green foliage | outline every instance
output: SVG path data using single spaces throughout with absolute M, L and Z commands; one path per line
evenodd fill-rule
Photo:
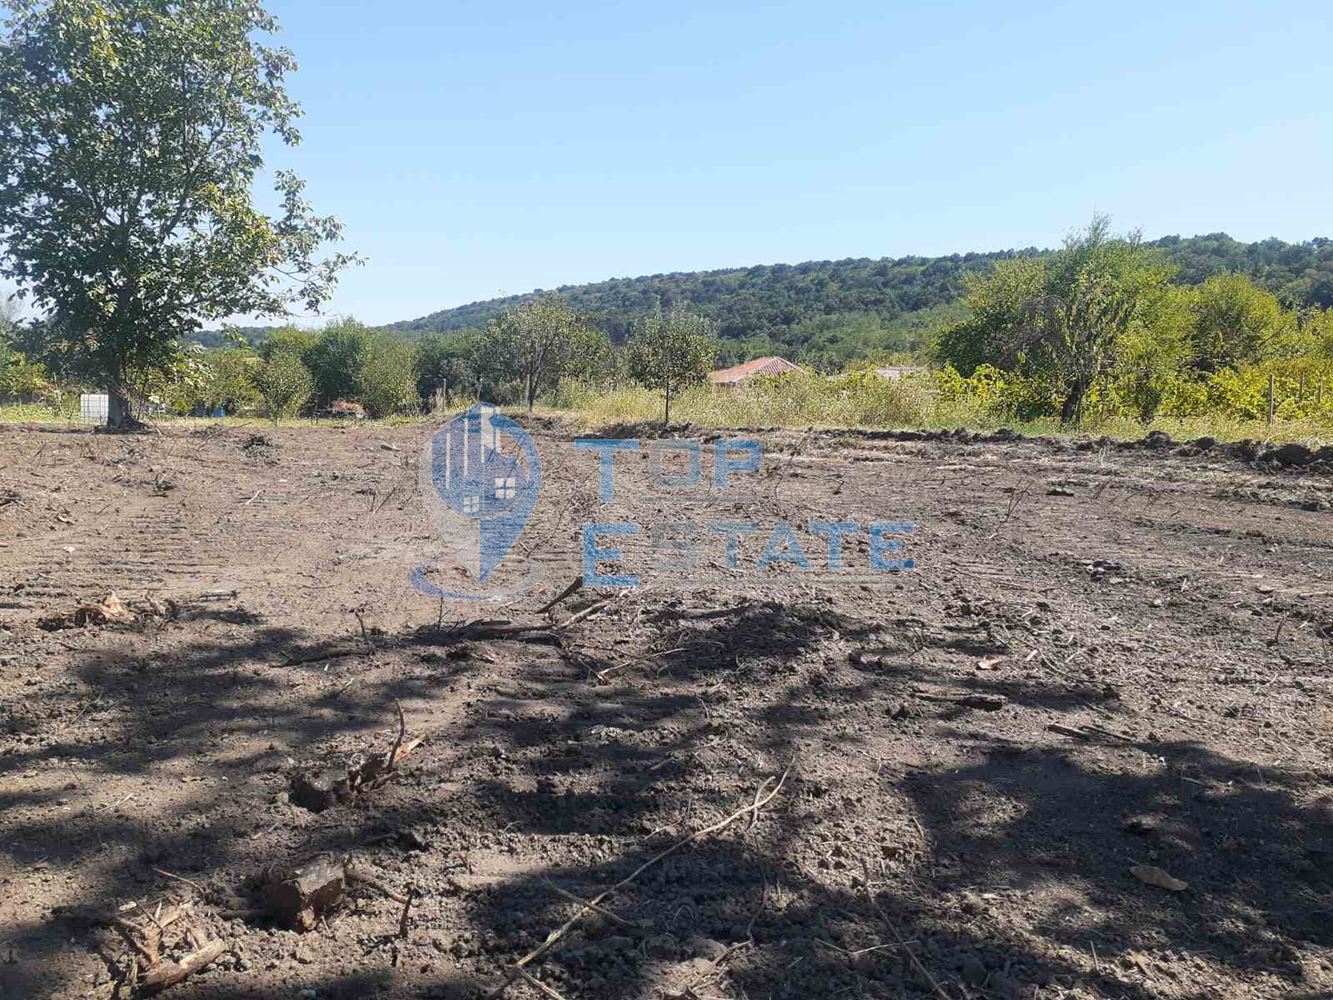
M 19 305 L 15 295 L 0 295 L 0 343 L 8 342 L 19 323 Z
M 1053 255 L 1003 263 L 990 277 L 971 280 L 966 301 L 972 315 L 940 338 L 938 351 L 944 361 L 970 371 L 983 362 L 1014 370 L 1028 379 L 1051 384 L 1060 393 L 1062 423 L 1080 423 L 1086 398 L 1093 385 L 1117 364 L 1131 335 L 1150 322 L 1165 295 L 1170 271 L 1158 254 L 1143 247 L 1135 236 L 1113 237 L 1107 219 L 1096 216 L 1087 228 L 1070 236 L 1062 249 Z
M 353 259 L 342 254 L 317 261 L 320 244 L 340 237 L 337 220 L 312 215 L 297 176 L 281 170 L 274 175 L 281 208 L 272 218 L 253 207 L 250 187 L 262 166 L 263 138 L 270 132 L 289 145 L 300 141 L 294 122 L 300 111 L 284 90 L 283 76 L 296 67 L 291 53 L 254 40 L 277 26 L 256 0 L 9 0 L 8 30 L 0 39 L 0 274 L 13 280 L 51 315 L 50 335 L 118 395 L 153 370 L 167 370 L 177 362 L 179 338 L 208 320 L 233 314 L 282 315 L 296 304 L 312 310 L 329 296 L 338 271 Z
M 3 337 L 0 337 L 0 396 L 33 397 L 45 397 L 54 389 L 46 369 L 42 364 L 30 361 L 22 354 L 14 350 Z
M 1046 277 L 1045 264 L 1041 258 L 1029 257 L 1000 263 L 989 276 L 970 278 L 966 285 L 965 305 L 969 313 L 966 319 L 942 331 L 934 347 L 935 359 L 946 365 L 951 365 L 967 376 L 982 365 L 993 365 L 1007 369 L 1017 369 L 1037 344 L 1041 333 L 1035 329 L 1036 311 L 1035 304 L 1043 297 Z
M 282 342 L 295 347 L 303 343 L 310 344 L 300 351 L 300 356 L 314 378 L 314 393 L 318 407 L 326 408 L 335 400 L 357 400 L 362 385 L 361 372 L 369 352 L 373 334 L 367 327 L 353 319 L 344 319 L 328 325 L 309 343 L 300 331 L 288 332 Z M 271 337 L 268 351 L 280 353 L 284 350 L 282 344 L 274 345 Z
M 508 309 L 489 324 L 483 342 L 487 357 L 485 362 L 496 381 L 512 378 L 520 384 L 523 400 L 530 412 L 539 393 L 555 389 L 564 375 L 577 368 L 586 370 L 590 364 L 595 367 L 606 346 L 604 337 L 590 330 L 587 325 L 559 295 L 547 295 Z
M 466 334 L 428 336 L 416 343 L 417 392 L 423 400 L 432 400 L 438 392 L 445 407 L 451 406 L 455 396 L 464 395 L 475 385 L 476 375 Z
M 1251 243 L 1236 241 L 1223 232 L 1189 238 L 1174 236 L 1157 240 L 1154 244 L 1178 270 L 1177 279 L 1181 284 L 1196 285 L 1215 275 L 1238 273 L 1247 276 L 1261 288 L 1272 293 L 1289 308 L 1302 306 L 1327 309 L 1333 307 L 1333 240 L 1321 238 L 1294 244 L 1272 239 Z
M 607 386 L 616 380 L 620 373 L 620 367 L 618 353 L 604 333 L 582 324 L 574 332 L 570 352 L 563 365 L 561 383 L 566 378 L 573 378 L 590 385 Z
M 209 370 L 209 378 L 202 403 L 207 407 L 220 406 L 228 413 L 236 413 L 248 410 L 258 405 L 260 398 L 256 383 L 257 377 L 264 363 L 260 356 L 246 348 L 226 348 L 208 353 L 205 360 Z
M 791 344 L 789 333 L 799 323 L 827 315 L 875 314 L 885 323 L 902 314 L 952 301 L 961 294 L 963 274 L 987 270 L 996 261 L 1016 255 L 1010 251 L 992 254 L 970 254 L 936 258 L 912 257 L 878 260 L 860 259 L 749 267 L 744 269 L 645 276 L 558 289 L 573 310 L 590 319 L 615 342 L 625 342 L 640 317 L 658 307 L 675 305 L 715 321 L 723 341 L 771 337 L 773 344 Z M 481 326 L 508 309 L 547 293 L 538 292 L 468 305 L 393 325 L 392 329 L 402 332 L 440 331 Z M 777 353 L 768 346 L 759 353 Z
M 930 377 L 940 415 L 949 414 L 953 423 L 983 425 L 996 421 L 1024 421 L 1051 414 L 1057 409 L 1058 401 L 1053 395 L 1049 383 L 985 364 L 977 367 L 966 377 L 950 365 L 931 373 Z
M 292 326 L 284 326 L 271 331 L 263 340 L 259 347 L 259 353 L 266 359 L 276 353 L 285 352 L 294 354 L 304 359 L 308 358 L 321 339 L 321 332 Z M 326 331 L 336 328 L 339 324 L 331 324 L 325 327 Z
M 1025 250 L 967 254 L 933 258 L 858 259 L 646 276 L 560 288 L 571 307 L 620 344 L 626 339 L 638 317 L 652 310 L 658 302 L 685 308 L 718 322 L 722 363 L 728 364 L 778 353 L 800 362 L 822 365 L 820 345 L 808 345 L 807 334 L 820 334 L 824 317 L 878 318 L 881 331 L 870 336 L 870 349 L 921 351 L 939 328 L 961 320 L 958 303 L 969 275 L 987 276 L 1001 261 L 1052 255 L 1052 251 Z M 1274 239 L 1248 245 L 1221 234 L 1188 238 L 1168 237 L 1145 245 L 1178 269 L 1177 281 L 1194 286 L 1214 275 L 1235 271 L 1246 275 L 1289 306 L 1333 307 L 1333 240 L 1319 239 L 1292 245 Z M 479 302 L 392 325 L 391 330 L 408 335 L 483 326 L 504 311 L 544 293 L 537 293 Z
M 813 369 L 825 373 L 839 372 L 854 360 L 895 351 L 910 350 L 911 341 L 900 333 L 891 333 L 882 316 L 872 312 L 826 315 L 803 320 L 792 327 L 783 344 L 772 352 L 800 362 Z
M 400 413 L 418 412 L 421 402 L 417 387 L 418 373 L 414 348 L 411 343 L 381 335 L 373 335 L 367 340 L 357 375 L 358 398 L 372 417 L 381 418 Z
M 662 393 L 664 397 L 664 423 L 669 423 L 672 397 L 683 389 L 701 381 L 712 368 L 717 352 L 715 324 L 703 317 L 675 306 L 664 313 L 659 306 L 636 326 L 628 347 L 628 370 L 632 378 L 644 385 Z
M 1251 363 L 1279 355 L 1288 344 L 1295 325 L 1290 316 L 1284 312 L 1276 296 L 1259 288 L 1245 276 L 1235 272 L 1210 277 L 1195 289 L 1190 303 L 1192 316 L 1191 336 L 1195 367 L 1208 373 L 1227 367 Z
M 1175 417 L 1221 416 L 1242 421 L 1255 421 L 1267 418 L 1270 375 L 1273 379 L 1276 417 L 1282 420 L 1307 419 L 1328 421 L 1333 418 L 1333 364 L 1326 360 L 1306 358 L 1220 369 L 1201 378 L 1181 378 L 1171 384 L 1160 411 L 1162 416 Z
M 263 414 L 275 423 L 280 419 L 296 415 L 315 391 L 314 381 L 310 373 L 298 356 L 290 352 L 280 351 L 273 353 L 259 366 L 255 381 L 255 387 L 259 397 Z
M 332 321 L 319 332 L 287 327 L 272 331 L 261 346 L 261 354 L 270 361 L 280 356 L 290 356 L 301 360 L 311 379 L 310 397 L 321 410 L 340 400 L 361 402 L 371 416 L 380 417 L 406 412 L 416 412 L 420 407 L 418 348 L 411 342 L 373 331 L 354 319 Z

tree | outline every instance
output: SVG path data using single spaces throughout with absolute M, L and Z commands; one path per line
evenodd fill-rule
M 255 382 L 264 414 L 276 424 L 280 418 L 294 416 L 311 396 L 314 390 L 314 383 L 310 373 L 295 354 L 288 352 L 277 352 L 267 359 L 259 369 Z
M 11 395 L 23 398 L 45 395 L 53 389 L 44 365 L 29 361 L 23 354 L 12 351 L 4 341 L 0 341 L 0 395 Z
M 551 295 L 533 300 L 506 311 L 491 324 L 490 349 L 503 351 L 514 375 L 522 384 L 523 398 L 530 413 L 537 396 L 543 390 L 554 389 L 577 353 L 577 348 L 588 341 L 588 327 L 559 295 Z
M 369 347 L 371 333 L 364 325 L 354 319 L 346 318 L 329 324 L 322 329 L 313 345 L 300 354 L 314 379 L 315 395 L 320 406 L 325 407 L 338 400 L 357 398 L 360 386 L 360 375 Z
M 1326 361 L 1333 361 L 1333 308 L 1315 312 L 1308 320 L 1305 333 L 1311 344 L 1311 353 L 1316 357 Z
M 289 325 L 271 331 L 258 346 L 259 353 L 266 359 L 275 353 L 283 351 L 295 354 L 308 364 L 308 358 L 320 340 L 320 332 Z
M 12 339 L 20 330 L 17 304 L 12 297 L 0 297 L 0 396 L 8 395 L 26 397 L 46 394 L 52 387 L 45 366 L 28 358 Z
M 259 400 L 256 380 L 264 362 L 257 354 L 245 347 L 234 346 L 209 352 L 206 357 L 206 364 L 209 371 L 204 403 L 211 406 L 221 406 L 227 413 L 235 413 L 255 405 Z
M 302 195 L 303 182 L 289 171 L 274 174 L 282 209 L 273 218 L 254 208 L 250 187 L 263 164 L 261 143 L 270 131 L 289 146 L 297 143 L 299 107 L 287 96 L 283 77 L 296 66 L 290 51 L 261 44 L 254 36 L 274 32 L 277 23 L 256 0 L 8 0 L 7 33 L 0 37 L 0 275 L 11 279 L 49 315 L 51 334 L 65 342 L 85 370 L 103 380 L 114 399 L 111 422 L 133 422 L 126 401 L 136 376 L 170 363 L 181 337 L 208 320 L 234 314 L 285 315 L 298 304 L 312 311 L 331 294 L 338 271 L 356 258 L 343 254 L 317 260 L 322 243 L 339 239 L 342 227 L 334 218 L 314 216 Z
M 1210 277 L 1195 290 L 1191 300 L 1193 319 L 1191 335 L 1195 366 L 1203 372 L 1214 372 L 1220 369 L 1258 361 L 1279 351 L 1284 335 L 1294 332 L 1294 325 L 1274 295 L 1259 288 L 1245 275 L 1233 272 Z
M 1166 289 L 1172 271 L 1155 252 L 1143 246 L 1137 234 L 1112 236 L 1107 218 L 1097 215 L 1086 228 L 1069 236 L 1060 250 L 1049 256 L 1002 262 L 989 277 L 970 280 L 966 300 L 970 318 L 941 335 L 937 354 L 966 374 L 983 361 L 1049 382 L 1061 399 L 1061 422 L 1067 425 L 1081 423 L 1085 399 L 1095 380 L 1112 368 L 1125 336 L 1145 321 Z
M 451 406 L 453 395 L 461 389 L 474 384 L 476 376 L 471 363 L 471 356 L 465 336 L 438 336 L 426 337 L 417 344 L 416 359 L 418 392 L 422 399 L 430 400 L 438 393 L 442 393 L 444 406 Z
M 395 413 L 419 410 L 420 398 L 417 392 L 417 373 L 414 349 L 412 343 L 380 334 L 368 338 L 360 366 L 357 372 L 358 397 L 372 417 L 384 417 Z
M 465 364 L 472 377 L 472 384 L 477 397 L 493 403 L 505 402 L 508 391 L 517 380 L 516 361 L 511 351 L 507 335 L 498 323 L 492 322 L 485 327 L 464 331 L 462 342 Z M 513 393 L 514 399 L 522 393 Z
M 716 325 L 703 317 L 675 307 L 664 313 L 659 306 L 652 314 L 641 319 L 631 337 L 629 345 L 629 369 L 632 377 L 646 386 L 661 391 L 664 396 L 664 424 L 669 423 L 671 399 L 684 388 L 702 380 L 711 369 L 717 354 Z

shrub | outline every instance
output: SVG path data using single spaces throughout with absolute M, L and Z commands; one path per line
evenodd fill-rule
M 309 371 L 297 356 L 291 352 L 280 351 L 272 355 L 261 367 L 256 379 L 256 385 L 264 415 L 276 423 L 279 419 L 296 415 L 315 391 L 314 381 Z

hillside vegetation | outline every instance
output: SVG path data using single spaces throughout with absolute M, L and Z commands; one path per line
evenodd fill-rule
M 1062 425 L 1206 426 L 1226 435 L 1257 424 L 1322 438 L 1333 418 L 1333 242 L 1242 244 L 1223 236 L 1143 242 L 1134 233 L 1116 235 L 1099 216 L 1056 249 L 949 258 L 837 262 L 615 281 L 514 299 L 484 324 L 447 329 L 370 328 L 346 318 L 317 331 L 289 327 L 246 335 L 230 330 L 218 348 L 186 347 L 162 363 L 134 372 L 130 389 L 147 408 L 182 413 L 264 414 L 274 420 L 327 411 L 340 402 L 357 402 L 374 417 L 414 414 L 479 398 L 502 404 L 545 405 L 621 417 L 673 414 L 702 423 L 983 426 L 1007 422 L 1057 421 Z M 84 380 L 46 321 L 0 330 L 0 395 L 60 400 Z M 753 381 L 722 398 L 702 384 L 712 368 L 768 353 L 783 353 L 803 366 L 800 372 Z M 876 365 L 910 357 L 919 367 L 905 378 L 890 382 L 876 374 Z M 455 314 L 480 324 L 482 312 Z
M 1054 252 L 1029 249 L 944 256 L 838 260 L 623 278 L 557 289 L 574 309 L 589 318 L 614 341 L 625 340 L 635 320 L 661 302 L 664 307 L 683 304 L 717 322 L 726 361 L 778 352 L 816 366 L 826 359 L 836 365 L 872 350 L 913 353 L 925 347 L 934 331 L 961 317 L 965 275 L 990 272 L 999 261 Z M 1297 244 L 1271 239 L 1247 244 L 1218 233 L 1187 238 L 1171 236 L 1151 242 L 1176 269 L 1175 282 L 1194 285 L 1222 272 L 1242 272 L 1289 307 L 1333 307 L 1333 241 L 1324 237 Z M 543 294 L 538 292 L 482 301 L 388 325 L 387 330 L 413 335 L 481 327 L 507 309 Z

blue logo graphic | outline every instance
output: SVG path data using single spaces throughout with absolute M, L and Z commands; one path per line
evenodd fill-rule
M 467 600 L 498 600 L 512 594 L 447 590 L 426 579 L 428 569 L 441 568 L 463 574 L 483 584 L 495 572 L 522 532 L 535 507 L 540 488 L 542 470 L 540 457 L 532 440 L 515 421 L 486 404 L 477 404 L 436 431 L 423 453 L 420 473 L 423 498 L 447 548 L 447 556 L 431 566 L 420 566 L 412 572 L 412 582 L 420 592 L 436 597 Z

